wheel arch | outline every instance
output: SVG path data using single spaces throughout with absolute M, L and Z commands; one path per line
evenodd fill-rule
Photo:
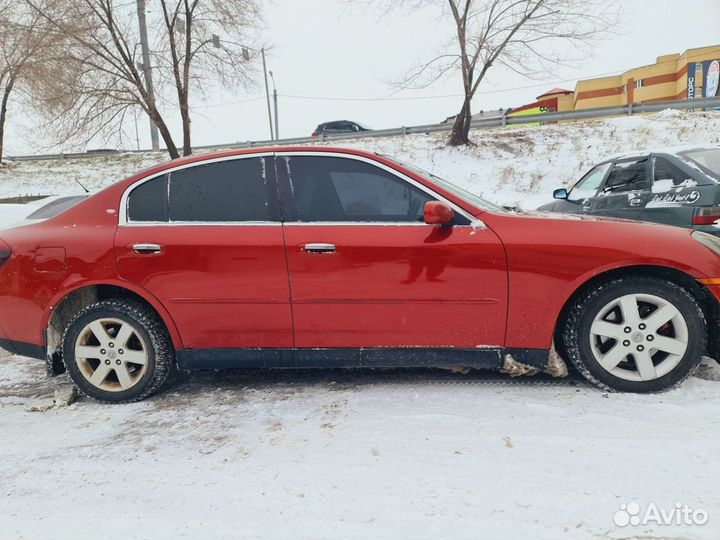
M 688 291 L 697 301 L 704 313 L 707 323 L 708 336 L 707 343 L 708 351 L 714 358 L 720 351 L 720 334 L 711 330 L 720 326 L 720 307 L 712 294 L 690 274 L 673 267 L 657 265 L 633 265 L 613 268 L 592 276 L 577 287 L 565 301 L 559 313 L 553 335 L 553 339 L 557 349 L 563 351 L 564 347 L 559 338 L 562 332 L 570 309 L 577 299 L 598 284 L 618 278 L 638 276 L 647 277 L 655 277 L 672 282 Z
M 57 373 L 61 365 L 59 353 L 62 347 L 62 338 L 65 329 L 75 314 L 85 307 L 101 300 L 112 298 L 129 298 L 139 300 L 158 315 L 163 322 L 170 336 L 176 350 L 182 348 L 182 340 L 175 324 L 169 313 L 161 303 L 145 290 L 126 282 L 112 282 L 104 281 L 95 283 L 86 283 L 63 291 L 53 299 L 45 313 L 42 327 L 46 331 L 45 340 L 48 358 L 52 360 L 52 370 Z

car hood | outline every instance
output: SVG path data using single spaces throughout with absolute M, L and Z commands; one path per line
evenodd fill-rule
M 611 222 L 614 223 L 629 223 L 641 225 L 645 225 L 667 227 L 667 226 L 655 223 L 619 218 L 577 214 L 568 213 L 552 212 L 545 209 L 539 209 L 534 211 L 524 211 L 518 214 L 524 217 L 534 219 L 573 221 Z

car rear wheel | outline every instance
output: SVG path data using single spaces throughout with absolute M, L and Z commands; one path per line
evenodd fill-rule
M 87 307 L 77 314 L 67 328 L 63 341 L 63 358 L 69 374 L 75 383 L 84 393 L 98 400 L 117 403 L 136 401 L 154 394 L 163 386 L 174 366 L 174 355 L 171 341 L 161 320 L 141 302 L 122 299 L 113 299 L 99 302 Z
M 631 277 L 598 284 L 572 306 L 563 330 L 563 341 L 569 358 L 585 378 L 604 389 L 631 392 L 657 392 L 671 388 L 690 376 L 700 363 L 705 346 L 706 332 L 704 316 L 697 302 L 689 292 L 672 282 L 650 277 Z

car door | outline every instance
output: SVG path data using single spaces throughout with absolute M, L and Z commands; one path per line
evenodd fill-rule
M 502 345 L 504 341 L 508 286 L 505 253 L 501 242 L 493 230 L 472 228 L 470 216 L 458 209 L 453 226 L 440 227 L 425 224 L 423 218 L 424 203 L 439 198 L 419 184 L 372 160 L 354 156 L 295 152 L 279 155 L 276 163 L 283 196 L 284 227 L 294 315 L 295 345 L 300 348 L 382 348 L 386 347 L 471 348 Z
M 600 190 L 592 201 L 589 213 L 593 215 L 629 219 L 640 219 L 642 210 L 649 198 L 651 189 L 648 156 L 625 159 L 615 161 Z
M 266 155 L 207 161 L 171 169 L 167 173 L 144 180 L 130 188 L 123 199 L 119 226 L 115 238 L 115 252 L 119 277 L 141 286 L 161 302 L 173 318 L 186 349 L 224 349 L 292 346 L 292 324 L 288 280 L 272 155 Z
M 612 163 L 603 163 L 595 167 L 582 177 L 569 192 L 566 199 L 557 200 L 552 211 L 560 212 L 582 214 L 587 213 L 591 210 L 592 201 L 597 194 Z

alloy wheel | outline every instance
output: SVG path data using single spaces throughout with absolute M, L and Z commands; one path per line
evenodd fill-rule
M 630 381 L 649 381 L 662 377 L 674 369 L 681 361 L 688 347 L 688 326 L 682 314 L 672 303 L 658 296 L 647 294 L 628 294 L 611 301 L 598 312 L 590 327 L 590 339 L 592 353 L 601 367 L 614 376 Z
M 75 343 L 75 361 L 82 375 L 90 384 L 102 390 L 113 392 L 125 391 L 133 387 L 141 380 L 147 369 L 149 361 L 148 347 L 139 331 L 132 325 L 125 321 L 111 318 L 102 318 L 87 324 L 80 332 Z

